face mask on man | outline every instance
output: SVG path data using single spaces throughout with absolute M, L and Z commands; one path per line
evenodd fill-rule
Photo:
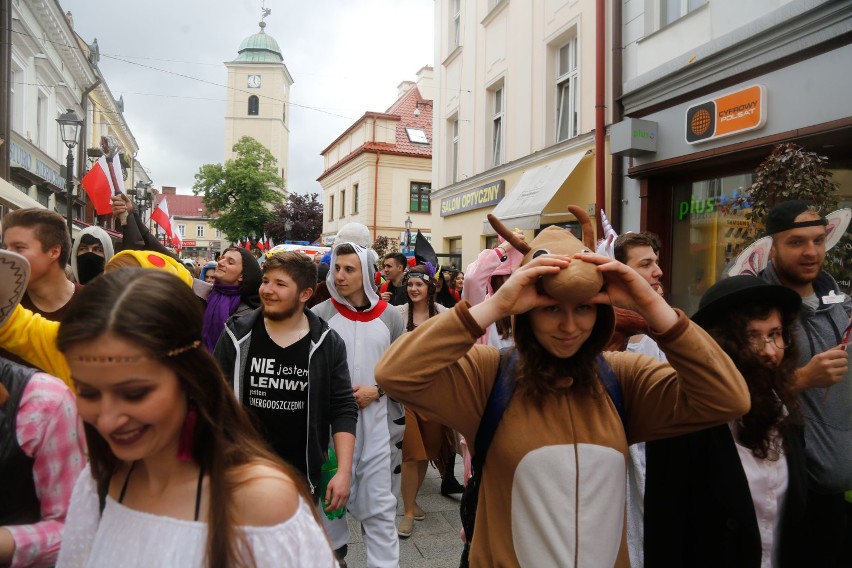
M 87 252 L 77 256 L 77 268 L 79 283 L 84 285 L 96 277 L 104 272 L 105 258 L 101 255 L 91 252 Z

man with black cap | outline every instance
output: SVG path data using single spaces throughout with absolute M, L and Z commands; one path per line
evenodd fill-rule
M 849 322 L 852 303 L 847 295 L 840 291 L 835 281 L 824 269 L 827 218 L 810 202 L 803 200 L 792 200 L 781 203 L 770 210 L 766 220 L 766 231 L 773 239 L 769 265 L 761 274 L 764 281 L 789 287 L 802 297 L 802 305 L 793 339 L 800 352 L 799 367 L 796 373 L 796 384 L 805 421 L 805 436 L 810 484 L 807 518 L 815 553 L 822 554 L 812 558 L 814 566 L 833 566 L 844 540 L 846 520 L 844 492 L 852 487 L 852 378 L 849 371 L 848 354 L 842 344 L 842 335 Z

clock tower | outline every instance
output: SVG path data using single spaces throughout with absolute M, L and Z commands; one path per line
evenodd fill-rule
M 228 74 L 228 91 L 225 121 L 224 160 L 234 158 L 233 146 L 240 138 L 247 135 L 257 140 L 267 148 L 277 160 L 278 171 L 284 183 L 286 197 L 289 145 L 289 95 L 293 80 L 284 63 L 280 48 L 275 39 L 265 33 L 266 22 L 260 21 L 260 31 L 246 38 L 239 46 L 237 59 L 225 63 Z M 264 18 L 269 13 L 264 9 Z

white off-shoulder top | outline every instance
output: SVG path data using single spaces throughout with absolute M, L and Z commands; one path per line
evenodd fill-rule
M 181 520 L 134 510 L 119 503 L 108 496 L 103 514 L 100 513 L 96 484 L 88 466 L 81 472 L 74 488 L 67 517 L 57 567 L 62 568 L 88 568 L 120 566 L 126 568 L 159 566 L 204 567 L 207 532 L 206 522 Z M 322 529 L 314 519 L 309 503 L 301 499 L 300 506 L 291 518 L 277 525 L 260 527 L 248 526 L 242 527 L 258 568 L 271 567 L 315 567 L 330 568 L 336 566 L 333 553 Z

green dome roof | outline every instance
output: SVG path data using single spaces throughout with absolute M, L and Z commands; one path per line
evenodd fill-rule
M 261 30 L 242 41 L 238 50 L 239 54 L 235 62 L 259 63 L 281 63 L 283 59 L 280 48 L 276 40 L 264 32 L 265 22 L 260 22 Z

